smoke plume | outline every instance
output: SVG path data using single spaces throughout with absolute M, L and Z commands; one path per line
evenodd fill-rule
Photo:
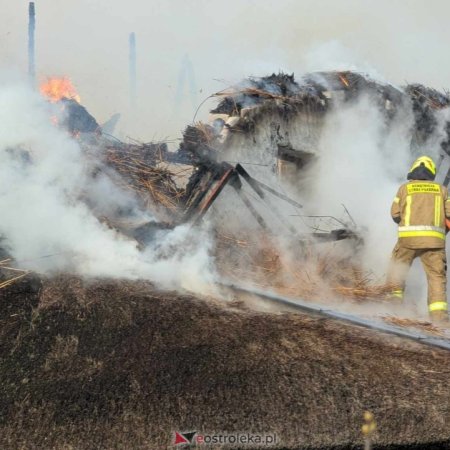
M 3 81 L 0 91 L 0 207 L 3 212 L 0 222 L 0 233 L 2 244 L 23 267 L 45 273 L 68 271 L 88 276 L 93 276 L 149 279 L 164 287 L 177 288 L 184 287 L 194 290 L 202 290 L 212 279 L 209 255 L 209 237 L 199 230 L 195 235 L 189 227 L 179 227 L 164 236 L 159 236 L 155 244 L 144 251 L 139 251 L 136 241 L 125 237 L 98 220 L 98 213 L 126 206 L 134 209 L 134 218 L 140 222 L 152 219 L 148 213 L 138 209 L 133 199 L 116 187 L 106 175 L 91 176 L 92 155 L 88 157 L 75 140 L 52 124 L 50 119 L 54 108 L 22 82 Z

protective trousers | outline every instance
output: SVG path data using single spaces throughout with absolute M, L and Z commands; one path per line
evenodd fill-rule
M 443 315 L 447 315 L 446 282 L 446 271 L 447 269 L 445 248 L 419 249 L 406 248 L 397 243 L 393 250 L 387 282 L 392 285 L 392 296 L 402 299 L 407 274 L 413 261 L 416 257 L 420 257 L 423 266 L 426 274 L 428 285 L 428 307 L 430 315 L 437 317 Z

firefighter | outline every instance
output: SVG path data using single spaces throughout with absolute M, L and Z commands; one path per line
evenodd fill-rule
M 393 250 L 387 280 L 393 288 L 390 296 L 400 302 L 403 300 L 405 282 L 408 271 L 414 259 L 419 257 L 426 273 L 428 285 L 428 310 L 432 322 L 445 323 L 449 322 L 446 292 L 446 261 L 445 244 L 447 220 L 450 216 L 450 201 L 447 188 L 435 182 L 436 167 L 432 159 L 426 156 L 422 156 L 416 160 L 407 176 L 408 182 L 400 186 L 391 208 L 391 216 L 398 225 L 398 240 Z

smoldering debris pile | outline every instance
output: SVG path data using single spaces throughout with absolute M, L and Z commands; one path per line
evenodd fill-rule
M 70 97 L 59 99 L 65 120 L 57 123 L 77 139 L 85 152 L 99 159 L 92 167 L 93 178 L 100 171 L 106 172 L 116 184 L 133 195 L 142 209 L 149 211 L 161 224 L 153 223 L 152 227 L 141 227 L 138 233 L 129 233 L 135 237 L 139 235 L 146 242 L 145 233 L 157 225 L 164 229 L 188 222 L 203 198 L 216 195 L 213 188 L 210 193 L 206 188 L 224 175 L 223 163 L 237 151 L 250 162 L 266 162 L 268 176 L 277 178 L 280 183 L 296 183 L 301 192 L 301 178 L 315 158 L 317 143 L 327 112 L 368 94 L 384 114 L 387 122 L 393 122 L 403 108 L 411 107 L 415 120 L 415 131 L 411 151 L 436 133 L 439 119 L 437 114 L 450 106 L 450 96 L 414 83 L 402 89 L 378 82 L 360 74 L 351 72 L 321 72 L 305 75 L 297 81 L 293 75 L 280 73 L 261 78 L 251 78 L 234 87 L 216 94 L 220 102 L 211 112 L 210 123 L 199 123 L 187 126 L 177 149 L 170 152 L 167 143 L 124 143 L 103 134 L 97 122 L 79 102 L 79 98 L 72 93 Z M 348 264 L 345 277 L 314 258 L 305 258 L 312 246 L 297 259 L 304 262 L 296 271 L 288 268 L 292 265 L 282 261 L 276 234 L 261 240 L 247 239 L 250 230 L 228 230 L 212 218 L 217 237 L 217 262 L 222 273 L 235 277 L 244 276 L 247 280 L 267 286 L 275 286 L 286 292 L 302 292 L 308 298 L 314 298 L 317 283 L 327 278 L 334 293 L 355 299 L 383 297 L 387 287 L 376 283 L 352 264 Z M 118 223 L 117 217 L 101 217 L 113 227 Z M 4 277 L 4 282 L 22 274 L 9 271 Z M 441 146 L 446 151 L 450 138 L 443 136 Z M 288 169 L 296 175 L 290 178 Z M 450 137 L 450 124 L 446 130 Z M 267 230 L 260 230 L 267 235 Z
M 294 75 L 280 73 L 261 78 L 251 78 L 234 87 L 213 95 L 220 100 L 216 108 L 211 110 L 210 123 L 199 123 L 187 126 L 177 149 L 171 153 L 165 143 L 131 144 L 109 140 L 105 135 L 97 144 L 103 147 L 107 163 L 125 178 L 129 186 L 151 200 L 152 206 L 161 205 L 172 211 L 184 208 L 199 177 L 216 163 L 228 159 L 236 147 L 248 146 L 256 161 L 268 152 L 271 159 L 268 170 L 273 170 L 279 160 L 295 161 L 297 169 L 304 169 L 301 163 L 312 161 L 325 116 L 329 111 L 368 94 L 384 113 L 387 120 L 393 121 L 403 108 L 410 107 L 415 116 L 412 150 L 432 137 L 437 130 L 438 118 L 436 113 L 450 107 L 450 96 L 419 84 L 411 84 L 401 88 L 378 82 L 358 73 L 347 72 L 323 72 L 308 74 L 295 81 Z M 258 147 L 260 136 L 270 135 L 270 149 Z M 442 137 L 441 147 L 445 150 L 450 137 Z M 291 126 L 301 131 L 292 132 Z M 195 171 L 188 173 L 194 167 Z
M 251 109 L 255 107 L 259 107 L 258 111 L 262 113 L 265 108 L 267 112 L 272 112 L 276 111 L 286 118 L 292 117 L 296 111 L 305 110 L 312 112 L 323 112 L 326 110 L 327 100 L 323 94 L 315 85 L 299 84 L 294 80 L 294 76 L 281 73 L 277 75 L 273 74 L 270 76 L 256 79 L 252 78 L 235 88 L 217 93 L 216 96 L 222 99 L 216 108 L 211 111 L 212 114 L 224 114 L 235 117 L 244 116 Z M 242 123 L 240 127 L 243 130 L 250 130 L 250 125 L 245 126 Z
M 415 119 L 415 133 L 417 142 L 424 142 L 437 131 L 438 121 L 435 112 L 449 108 L 450 104 L 450 97 L 448 92 L 443 93 L 434 89 L 428 88 L 420 84 L 411 84 L 405 87 L 405 91 L 412 101 L 412 107 Z M 450 123 L 447 122 L 445 128 L 445 136 L 440 144 L 442 149 L 446 154 L 450 154 Z
M 107 165 L 120 175 L 118 182 L 121 187 L 132 192 L 137 195 L 145 208 L 152 209 L 166 217 L 176 215 L 180 206 L 184 191 L 177 186 L 176 179 L 182 175 L 184 169 L 169 169 L 166 162 L 167 144 L 126 144 L 113 142 L 105 146 L 103 156 Z
M 317 142 L 324 119 L 329 111 L 355 101 L 364 95 L 369 96 L 382 112 L 387 124 L 393 124 L 406 107 L 414 113 L 414 128 L 411 152 L 436 134 L 439 119 L 438 114 L 450 106 L 450 96 L 415 83 L 400 88 L 373 80 L 361 74 L 348 72 L 323 72 L 306 75 L 296 81 L 293 75 L 280 73 L 261 78 L 250 78 L 239 85 L 216 94 L 220 102 L 211 112 L 210 124 L 200 123 L 187 126 L 178 149 L 172 153 L 162 144 L 153 144 L 122 147 L 116 145 L 108 148 L 108 162 L 121 161 L 116 168 L 128 180 L 135 169 L 140 175 L 132 183 L 144 197 L 150 193 L 153 206 L 158 205 L 170 211 L 173 219 L 175 210 L 179 221 L 192 204 L 208 177 L 214 177 L 219 163 L 230 158 L 237 148 L 244 148 L 249 161 L 269 161 L 269 169 L 282 182 L 292 180 L 284 179 L 286 166 L 291 163 L 299 177 L 308 169 L 308 164 L 314 161 Z M 264 239 L 249 239 L 246 230 L 237 230 L 231 235 L 216 222 L 217 232 L 216 261 L 223 273 L 236 279 L 244 279 L 268 287 L 275 287 L 284 293 L 291 292 L 313 299 L 317 293 L 324 294 L 318 286 L 326 280 L 333 293 L 352 299 L 383 298 L 390 288 L 362 271 L 357 264 L 339 256 L 335 258 L 329 255 L 319 257 L 310 249 L 298 256 L 299 266 L 293 271 L 291 261 L 283 261 L 282 252 L 274 237 L 266 234 Z M 173 172 L 175 166 L 195 168 L 182 189 Z M 160 165 L 172 164 L 171 171 L 150 175 Z M 269 145 L 261 146 L 261 136 L 268 136 Z M 153 180 L 160 176 L 161 182 L 153 182 L 147 187 L 144 179 Z M 445 150 L 450 139 L 444 137 L 440 145 Z
M 411 147 L 413 151 L 428 141 L 437 131 L 439 111 L 446 109 L 450 106 L 450 95 L 418 84 L 412 84 L 402 87 L 397 87 L 376 81 L 361 74 L 347 71 L 345 72 L 322 72 L 305 75 L 296 82 L 294 76 L 281 73 L 262 78 L 251 78 L 238 85 L 215 94 L 222 101 L 210 112 L 216 121 L 215 126 L 220 128 L 220 139 L 223 143 L 224 154 L 232 154 L 236 146 L 240 147 L 243 141 L 252 150 L 245 155 L 250 157 L 264 144 L 270 147 L 269 158 L 264 161 L 270 161 L 270 156 L 289 161 L 289 157 L 296 157 L 297 163 L 309 155 L 314 155 L 325 115 L 334 109 L 355 101 L 364 96 L 369 96 L 385 117 L 387 127 L 393 126 L 405 111 L 412 109 L 414 116 L 414 127 Z M 441 143 L 442 149 L 447 153 L 450 131 L 448 125 L 445 131 L 446 136 Z M 261 136 L 265 136 L 265 140 L 261 142 Z
M 272 236 L 265 233 L 261 233 L 236 236 L 219 233 L 216 237 L 215 259 L 223 275 L 229 280 L 237 284 L 244 282 L 250 282 L 255 286 L 268 290 L 275 291 L 283 295 L 311 300 L 320 300 L 324 298 L 335 298 L 338 303 L 341 298 L 356 302 L 371 300 L 384 300 L 392 287 L 382 282 L 377 282 L 376 278 L 361 269 L 360 261 L 353 254 L 346 257 L 335 248 L 319 249 L 313 245 L 299 249 L 295 254 L 283 251 L 282 246 L 277 246 L 277 240 Z
M 95 119 L 87 110 L 84 106 L 72 99 L 64 99 L 59 100 L 59 105 L 61 108 L 61 116 L 63 117 L 61 125 L 69 131 L 73 135 L 77 135 L 83 133 L 96 133 L 100 131 L 100 127 Z

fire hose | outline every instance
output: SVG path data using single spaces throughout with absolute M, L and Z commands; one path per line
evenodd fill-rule
M 450 350 L 450 339 L 433 336 L 423 333 L 406 330 L 396 326 L 375 321 L 325 308 L 319 305 L 299 299 L 281 296 L 273 292 L 256 289 L 250 286 L 241 286 L 227 282 L 222 282 L 220 285 L 233 291 L 254 295 L 270 302 L 301 312 L 326 318 L 369 329 L 378 331 L 382 333 L 392 335 L 410 340 L 421 344 L 448 350 Z

